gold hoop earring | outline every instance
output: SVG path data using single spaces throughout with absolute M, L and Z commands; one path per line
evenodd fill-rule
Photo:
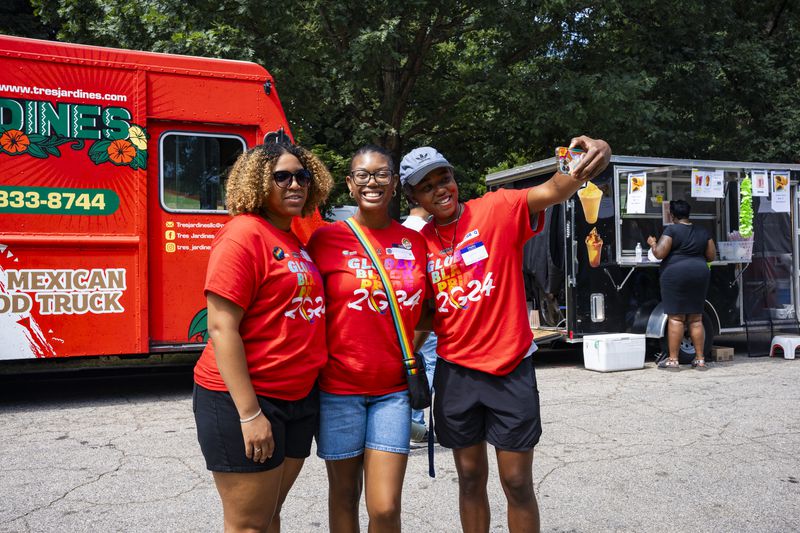
M 396 197 L 397 193 L 396 187 L 395 189 L 394 187 L 392 197 Z
M 352 198 L 354 198 L 355 197 L 353 192 L 351 189 L 349 192 L 349 196 Z

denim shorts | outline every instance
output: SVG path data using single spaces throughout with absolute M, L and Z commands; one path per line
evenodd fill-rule
M 407 389 L 379 396 L 359 395 L 343 395 L 320 392 L 320 424 L 317 436 L 317 455 L 324 460 L 340 460 L 355 457 L 364 453 L 365 448 L 408 455 L 409 451 L 411 410 Z

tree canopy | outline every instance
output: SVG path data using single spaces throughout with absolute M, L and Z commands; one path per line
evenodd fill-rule
M 273 74 L 296 140 L 321 154 L 340 184 L 334 202 L 346 201 L 343 179 L 353 150 L 366 142 L 384 145 L 397 157 L 417 146 L 433 143 L 456 166 L 464 198 L 482 192 L 485 173 L 551 156 L 554 148 L 581 134 L 606 139 L 618 154 L 697 158 L 796 162 L 800 153 L 800 74 L 798 64 L 800 15 L 795 3 L 784 0 L 710 2 L 674 0 L 544 1 L 504 0 L 500 1 L 412 0 L 400 3 L 368 0 L 269 2 L 250 0 L 136 0 L 32 0 L 33 14 L 29 8 L 10 14 L 1 30 L 37 37 L 56 35 L 59 40 L 146 50 L 249 60 L 262 64 Z

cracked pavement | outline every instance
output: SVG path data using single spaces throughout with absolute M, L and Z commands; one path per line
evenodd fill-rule
M 756 358 L 738 354 L 733 362 L 713 364 L 705 374 L 686 368 L 678 373 L 660 372 L 649 362 L 644 370 L 602 374 L 584 370 L 580 356 L 573 352 L 548 353 L 544 350 L 536 355 L 544 434 L 536 450 L 534 476 L 544 532 L 638 531 L 745 531 L 782 532 L 800 529 L 800 360 Z M 25 378 L 2 384 L 0 395 L 0 483 L 4 497 L 0 505 L 0 533 L 126 531 L 143 532 L 221 531 L 221 505 L 197 445 L 191 406 L 191 370 L 180 372 L 50 379 Z M 403 526 L 405 530 L 460 531 L 457 507 L 457 479 L 450 451 L 436 447 L 437 478 L 427 477 L 426 447 L 414 445 L 404 485 Z M 327 531 L 326 477 L 324 463 L 312 454 L 281 513 L 284 531 Z M 489 496 L 492 509 L 492 531 L 506 531 L 505 503 L 491 450 Z M 366 511 L 362 499 L 362 528 L 366 531 Z

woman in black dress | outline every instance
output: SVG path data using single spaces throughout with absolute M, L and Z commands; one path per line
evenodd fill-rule
M 691 206 L 684 200 L 670 201 L 670 213 L 673 224 L 667 226 L 658 242 L 652 235 L 647 240 L 655 257 L 662 260 L 660 278 L 661 295 L 664 309 L 668 316 L 668 325 L 667 329 L 669 352 L 669 358 L 661 363 L 659 367 L 668 370 L 679 370 L 678 350 L 687 324 L 696 355 L 691 367 L 701 370 L 706 370 L 703 351 L 705 336 L 702 320 L 702 315 L 710 277 L 710 272 L 707 262 L 713 261 L 716 256 L 716 247 L 711 237 L 706 229 L 692 224 L 689 220 Z

